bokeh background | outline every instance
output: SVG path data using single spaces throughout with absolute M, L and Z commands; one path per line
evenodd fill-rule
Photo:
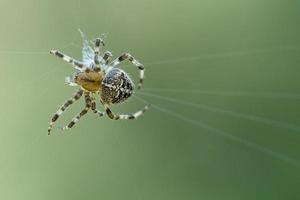
M 190 200 L 194 199 L 219 200 L 268 200 L 300 200 L 300 111 L 299 79 L 300 43 L 300 2 L 296 0 L 185 0 L 153 0 L 149 1 L 131 0 L 76 0 L 62 1 L 30 0 L 22 1 L 0 0 L 0 98 L 0 199 L 11 200 L 59 199 L 66 200 L 88 199 L 123 200 Z M 133 121 L 112 121 L 105 117 L 101 118 L 89 113 L 71 130 L 63 133 L 57 128 L 66 124 L 83 106 L 83 101 L 76 103 L 59 119 L 51 135 L 47 137 L 47 127 L 51 116 L 62 103 L 77 90 L 64 84 L 64 78 L 75 71 L 67 64 L 48 54 L 50 48 L 57 48 L 76 58 L 81 59 L 81 39 L 77 28 L 82 29 L 91 39 L 101 34 L 106 33 L 106 48 L 116 56 L 128 51 L 146 65 L 145 89 L 135 95 L 141 99 L 132 98 L 129 102 L 111 108 L 118 113 L 134 111 L 142 107 L 145 101 L 154 105 L 141 119 Z M 137 79 L 137 70 L 129 65 L 123 65 L 124 69 Z

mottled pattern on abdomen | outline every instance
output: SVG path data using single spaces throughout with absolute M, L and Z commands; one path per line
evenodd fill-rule
M 120 103 L 124 101 L 131 96 L 131 95 L 133 91 L 133 86 L 134 86 L 132 81 L 130 78 L 124 71 L 117 68 L 113 68 L 107 73 L 102 82 L 102 86 L 101 97 L 102 101 L 107 104 L 115 104 Z

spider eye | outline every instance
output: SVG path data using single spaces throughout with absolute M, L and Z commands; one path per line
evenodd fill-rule
M 117 68 L 110 70 L 106 75 L 102 82 L 102 87 L 101 98 L 105 103 L 112 104 L 120 103 L 124 101 L 130 97 L 133 92 L 134 85 L 132 81 L 128 75 L 123 71 Z

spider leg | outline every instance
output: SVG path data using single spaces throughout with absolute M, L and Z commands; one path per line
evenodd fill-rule
M 100 45 L 102 44 L 103 47 L 104 45 L 104 43 L 102 39 L 100 38 L 96 38 L 95 40 L 94 55 L 94 60 L 96 67 L 95 65 L 95 70 L 97 71 L 101 71 L 99 57 Z
M 106 51 L 103 56 L 102 59 L 102 64 L 106 65 L 109 63 L 111 56 L 112 58 L 112 53 L 110 51 Z
M 124 53 L 112 62 L 110 68 L 109 66 L 108 70 L 111 68 L 115 67 L 121 63 L 122 62 L 126 60 L 127 60 L 132 64 L 138 68 L 139 71 L 140 69 L 140 77 L 138 85 L 138 89 L 140 89 L 143 83 L 144 77 L 144 66 L 136 60 L 133 56 L 128 53 Z
M 89 95 L 89 92 L 86 92 L 84 93 L 85 97 L 86 105 L 84 109 L 75 116 L 67 126 L 61 128 L 62 131 L 70 129 L 79 121 L 81 117 L 85 115 L 91 107 L 91 99 Z
M 91 101 L 91 110 L 96 114 L 101 117 L 104 116 L 105 112 L 102 112 L 96 109 L 96 103 L 95 98 L 96 97 L 92 96 Z
M 78 61 L 71 57 L 57 50 L 51 50 L 50 53 L 51 54 L 56 56 L 62 59 L 66 62 L 71 64 L 71 66 L 72 64 L 74 68 L 81 71 L 84 69 L 83 63 Z
M 135 119 L 141 116 L 142 115 L 149 109 L 150 105 L 147 105 L 142 109 L 136 112 L 129 114 L 116 114 L 112 112 L 107 104 L 104 104 L 106 114 L 107 114 L 110 119 L 119 120 L 119 119 L 123 120 L 126 119 L 124 120 L 131 119 Z
M 49 124 L 48 131 L 48 135 L 50 135 L 50 133 L 55 122 L 59 117 L 67 108 L 81 97 L 83 93 L 83 89 L 82 91 L 81 89 L 77 91 L 74 96 L 65 102 L 56 112 L 53 116 L 52 115 L 51 122 Z

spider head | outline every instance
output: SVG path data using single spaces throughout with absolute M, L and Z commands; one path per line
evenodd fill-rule
M 115 104 L 123 102 L 131 96 L 133 92 L 134 85 L 132 81 L 128 75 L 122 70 L 117 68 L 112 68 L 114 69 L 109 70 L 102 81 L 102 85 L 101 98 L 104 103 L 111 104 Z

